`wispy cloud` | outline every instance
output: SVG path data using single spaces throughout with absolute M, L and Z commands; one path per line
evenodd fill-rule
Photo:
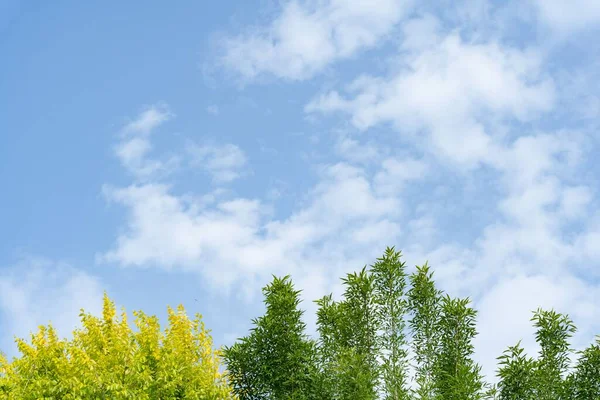
M 493 113 L 495 120 L 511 118 L 523 121 L 533 118 L 538 113 L 550 110 L 554 103 L 554 89 L 552 80 L 544 75 L 541 69 L 541 57 L 533 50 L 526 52 L 501 46 L 497 43 L 479 44 L 466 43 L 456 34 L 442 35 L 436 31 L 437 25 L 429 17 L 406 24 L 403 60 L 398 72 L 385 77 L 363 75 L 346 87 L 347 97 L 334 90 L 317 97 L 304 108 L 309 113 L 320 112 L 324 113 L 341 112 L 349 114 L 352 122 L 358 129 L 365 130 L 383 122 L 391 122 L 406 135 L 417 135 L 423 128 L 428 136 L 426 140 L 418 136 L 413 138 L 427 152 L 433 152 L 465 167 L 475 167 L 484 160 L 493 161 L 500 150 L 492 133 L 486 131 L 486 113 Z
M 156 105 L 147 108 L 139 114 L 137 118 L 129 122 L 122 128 L 121 135 L 121 139 L 115 147 L 115 153 L 125 168 L 135 177 L 139 179 L 147 179 L 152 177 L 157 174 L 167 173 L 174 168 L 178 161 L 176 158 L 171 157 L 170 159 L 163 161 L 148 158 L 148 155 L 152 149 L 150 138 L 151 133 L 161 125 L 173 117 L 173 115 L 165 105 Z
M 159 126 L 170 119 L 173 115 L 165 105 L 160 104 L 148 107 L 137 116 L 137 118 L 127 123 L 123 128 L 123 132 L 127 134 L 140 135 L 148 135 Z
M 370 183 L 371 179 L 364 169 L 341 163 L 323 166 L 320 181 L 311 192 L 309 203 L 281 221 L 270 216 L 270 206 L 262 201 L 238 197 L 229 199 L 219 198 L 209 205 L 183 195 L 178 195 L 168 186 L 155 184 L 135 185 L 124 188 L 105 187 L 106 198 L 127 207 L 128 213 L 127 229 L 118 238 L 115 248 L 100 256 L 99 261 L 118 263 L 127 266 L 155 265 L 167 269 L 176 268 L 201 273 L 212 282 L 214 287 L 229 290 L 231 286 L 243 282 L 248 295 L 255 296 L 258 289 L 272 273 L 278 273 L 282 267 L 301 276 L 309 274 L 326 285 L 335 285 L 349 259 L 360 260 L 365 251 L 375 257 L 378 251 L 373 245 L 385 238 L 396 237 L 401 231 L 394 219 L 402 210 L 401 201 L 386 193 L 379 193 L 379 189 Z M 392 179 L 397 186 L 402 179 L 412 179 L 399 174 L 380 176 L 377 181 L 381 187 L 390 186 Z M 313 288 L 312 294 L 319 295 L 319 288 Z M 353 243 L 351 247 L 344 246 L 344 242 Z
M 587 28 L 594 27 L 598 30 L 598 24 L 600 24 L 600 2 L 593 0 L 576 0 L 568 2 L 560 0 L 530 0 L 538 13 L 540 19 L 551 28 L 559 30 L 562 34 L 574 31 L 579 31 Z
M 337 60 L 351 57 L 359 51 L 381 44 L 394 27 L 409 11 L 414 1 L 408 0 L 375 0 L 367 2 L 354 0 L 298 1 L 294 0 L 285 3 L 280 13 L 267 28 L 257 27 L 251 31 L 232 37 L 224 37 L 221 44 L 224 50 L 222 61 L 226 66 L 240 74 L 244 79 L 251 80 L 266 74 L 292 80 L 303 80 L 311 77 Z
M 200 145 L 193 143 L 189 143 L 187 147 L 187 152 L 189 156 L 192 167 L 198 167 L 208 172 L 216 183 L 223 183 L 230 182 L 238 178 L 244 174 L 243 168 L 247 165 L 247 160 L 245 154 L 239 147 L 232 144 L 218 145 Z

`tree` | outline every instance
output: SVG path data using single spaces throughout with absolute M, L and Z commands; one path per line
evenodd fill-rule
M 477 333 L 475 328 L 476 322 L 476 311 L 467 305 L 471 302 L 468 298 L 462 299 L 454 299 L 447 295 L 442 300 L 442 312 L 439 324 L 440 332 L 440 350 L 435 360 L 433 371 L 434 381 L 437 398 L 447 400 L 475 400 L 483 398 L 484 383 L 480 374 L 480 368 L 472 359 L 474 348 L 472 342 Z
M 383 392 L 386 400 L 404 400 L 410 398 L 410 393 L 407 386 L 408 366 L 407 352 L 405 348 L 407 342 L 404 332 L 406 324 L 404 318 L 407 311 L 407 302 L 404 297 L 406 285 L 405 263 L 400 261 L 401 252 L 396 252 L 394 247 L 385 249 L 384 256 L 370 267 L 374 278 L 374 291 L 378 322 L 381 332 L 379 336 L 379 349 L 386 353 L 382 355 L 382 368 Z
M 22 356 L 9 363 L 0 359 L 2 398 L 10 399 L 173 399 L 233 399 L 225 374 L 219 373 L 220 353 L 212 348 L 212 339 L 201 321 L 199 313 L 193 321 L 189 321 L 182 306 L 178 307 L 177 312 L 168 307 L 169 326 L 163 336 L 156 317 L 149 317 L 141 312 L 134 312 L 138 332 L 133 332 L 128 324 L 125 311 L 117 318 L 114 304 L 105 293 L 103 301 L 103 314 L 101 319 L 81 311 L 82 329 L 75 330 L 72 341 L 60 340 L 51 325 L 41 326 L 36 334 L 32 334 L 30 344 L 21 339 L 17 339 L 18 348 Z
M 568 374 L 570 351 L 568 341 L 576 329 L 569 318 L 553 311 L 536 311 L 532 320 L 537 330 L 536 339 L 542 349 L 537 360 L 526 356 L 520 342 L 509 348 L 499 358 L 499 384 L 491 387 L 484 382 L 480 367 L 473 359 L 473 340 L 476 335 L 476 312 L 470 305 L 470 300 L 453 298 L 436 288 L 432 272 L 426 263 L 409 276 L 408 291 L 404 263 L 400 261 L 401 253 L 387 247 L 385 254 L 370 267 L 347 275 L 342 279 L 345 289 L 342 299 L 336 302 L 330 294 L 317 300 L 317 342 L 309 341 L 303 333 L 305 327 L 300 321 L 301 312 L 297 310 L 299 292 L 294 291 L 289 277 L 276 281 L 265 289 L 267 314 L 254 321 L 253 332 L 227 350 L 227 360 L 236 392 L 244 399 L 369 400 L 380 399 L 441 400 L 468 400 L 491 399 L 513 400 L 552 399 L 578 400 L 600 398 L 600 341 L 583 351 L 575 368 Z M 407 374 L 408 357 L 407 346 L 413 350 L 416 388 L 408 390 Z M 297 358 L 285 356 L 291 353 L 305 355 Z M 410 333 L 409 338 L 404 335 L 405 327 Z M 288 382 L 304 382 L 292 386 Z
M 379 327 L 374 292 L 374 279 L 365 266 L 359 273 L 349 273 L 342 281 L 346 288 L 343 301 L 337 304 L 336 318 L 334 322 L 337 326 L 338 333 L 334 347 L 337 352 L 336 356 L 338 387 L 338 395 L 340 399 L 376 399 L 379 376 L 379 367 L 377 358 L 379 351 L 377 333 Z
M 318 306 L 317 315 L 317 330 L 319 335 L 317 351 L 318 366 L 321 378 L 319 382 L 320 390 L 322 394 L 321 399 L 332 399 L 337 398 L 342 389 L 343 383 L 340 378 L 343 377 L 341 365 L 344 351 L 346 344 L 342 311 L 339 302 L 333 301 L 331 293 L 316 301 Z
M 426 262 L 424 266 L 417 266 L 417 271 L 410 275 L 411 288 L 408 292 L 408 307 L 412 317 L 409 323 L 412 336 L 412 347 L 416 364 L 415 369 L 415 375 L 417 387 L 414 393 L 417 399 L 424 400 L 435 400 L 435 379 L 434 371 L 437 355 L 440 350 L 441 329 L 440 324 L 442 291 L 436 289 L 433 279 L 433 272 L 431 272 Z
M 234 393 L 241 399 L 308 399 L 312 386 L 312 381 L 315 377 L 315 343 L 309 339 L 305 333 L 305 324 L 301 319 L 303 312 L 297 308 L 300 304 L 299 291 L 295 291 L 289 276 L 282 278 L 274 277 L 272 282 L 263 289 L 266 307 L 265 315 L 253 321 L 254 327 L 248 337 L 242 338 L 240 342 L 224 350 L 224 355 L 229 371 Z
M 317 328 L 320 336 L 318 344 L 318 350 L 323 386 L 323 395 L 319 398 L 338 399 L 376 399 L 380 372 L 377 358 L 379 353 L 377 333 L 379 325 L 374 293 L 374 278 L 364 267 L 360 272 L 347 274 L 342 280 L 345 290 L 342 301 L 337 302 L 333 301 L 331 294 L 317 301 L 319 308 L 317 312 Z
M 537 329 L 536 334 L 536 340 L 540 346 L 540 356 L 536 364 L 535 376 L 536 394 L 536 398 L 542 400 L 557 400 L 563 398 L 566 388 L 565 376 L 570 363 L 570 355 L 571 351 L 569 341 L 576 329 L 573 323 L 568 316 L 558 313 L 553 310 L 547 311 L 539 309 L 534 314 L 531 320 Z
M 600 336 L 598 336 L 595 343 L 579 353 L 580 355 L 576 366 L 573 372 L 568 379 L 568 399 L 575 400 L 600 399 Z
M 535 360 L 525 355 L 519 341 L 515 346 L 512 346 L 505 350 L 502 356 L 498 357 L 500 367 L 497 374 L 500 379 L 498 386 L 500 400 L 535 400 L 535 385 L 534 376 L 536 364 Z
M 157 317 L 134 311 L 136 332 L 129 327 L 125 310 L 118 319 L 114 304 L 105 294 L 101 319 L 81 311 L 82 329 L 75 330 L 72 340 L 59 339 L 52 326 L 40 326 L 29 342 L 17 338 L 17 345 L 22 356 L 10 362 L 0 353 L 0 399 L 92 399 L 321 400 L 472 400 L 487 399 L 510 400 L 581 400 L 600 399 L 600 339 L 579 353 L 577 363 L 571 367 L 569 341 L 576 328 L 568 316 L 552 311 L 536 310 L 531 320 L 536 328 L 536 340 L 541 349 L 537 360 L 526 356 L 520 342 L 510 347 L 499 357 L 498 384 L 486 390 L 478 365 L 473 361 L 476 314 L 469 300 L 452 298 L 436 288 L 433 275 L 426 263 L 409 276 L 408 291 L 404 263 L 400 261 L 401 253 L 388 247 L 372 266 L 347 275 L 342 279 L 345 289 L 342 300 L 334 301 L 331 294 L 317 300 L 317 341 L 306 336 L 300 303 L 300 291 L 295 290 L 290 277 L 274 278 L 263 290 L 266 313 L 254 321 L 250 333 L 225 349 L 223 355 L 229 372 L 219 373 L 221 352 L 213 349 L 212 339 L 199 314 L 191 321 L 181 305 L 175 310 L 168 308 L 169 325 L 162 333 Z M 416 383 L 416 388 L 408 388 L 408 349 L 412 349 Z
M 580 357 L 573 371 L 569 373 L 571 351 L 569 341 L 576 329 L 569 317 L 553 310 L 549 311 L 538 309 L 534 314 L 531 320 L 536 328 L 536 340 L 540 347 L 540 352 L 537 360 L 525 356 L 519 344 L 508 348 L 499 359 L 501 367 L 498 371 L 500 395 L 500 400 L 523 399 L 547 399 L 558 400 L 566 399 L 575 400 L 600 398 L 600 346 L 592 345 L 580 353 Z

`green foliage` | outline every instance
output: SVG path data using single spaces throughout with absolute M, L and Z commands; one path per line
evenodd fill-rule
M 345 289 L 342 299 L 336 301 L 330 293 L 317 301 L 317 341 L 313 343 L 304 336 L 304 325 L 300 321 L 298 292 L 293 291 L 289 277 L 274 280 L 265 290 L 267 314 L 257 320 L 250 335 L 241 339 L 226 351 L 226 359 L 231 373 L 235 391 L 242 399 L 371 400 L 377 399 L 428 400 L 504 400 L 563 399 L 567 400 L 600 399 L 600 342 L 584 350 L 572 372 L 568 375 L 570 350 L 568 342 L 575 329 L 569 318 L 553 311 L 536 310 L 532 320 L 537 329 L 536 338 L 542 349 L 537 360 L 526 356 L 520 344 L 510 347 L 499 357 L 498 384 L 492 387 L 484 382 L 479 366 L 473 360 L 473 341 L 476 335 L 476 311 L 471 307 L 469 299 L 454 299 L 437 289 L 429 265 L 418 266 L 408 279 L 400 252 L 388 247 L 372 266 L 347 275 L 342 279 Z M 303 383 L 292 386 L 303 390 L 294 390 L 285 385 L 278 366 L 284 366 L 285 375 L 290 381 Z M 274 360 L 289 360 L 290 348 L 304 355 L 288 363 Z M 281 291 L 282 306 L 272 300 L 275 286 Z M 413 383 L 407 378 L 410 365 L 415 374 Z M 277 330 L 277 325 L 287 328 Z
M 569 341 L 576 329 L 573 323 L 568 316 L 558 313 L 553 310 L 547 311 L 538 309 L 534 314 L 532 321 L 537 329 L 536 334 L 536 340 L 540 347 L 540 354 L 537 360 L 525 356 L 520 344 L 509 348 L 499 359 L 501 366 L 498 371 L 500 395 L 500 399 L 504 400 L 519 399 L 544 399 L 561 400 L 600 399 L 600 345 L 592 345 L 580 353 L 580 357 L 572 372 L 569 373 L 571 351 Z
M 598 336 L 596 343 L 591 345 L 580 353 L 580 357 L 574 371 L 569 377 L 567 381 L 567 388 L 568 398 L 572 400 L 600 399 L 600 336 Z
M 472 341 L 477 333 L 475 326 L 476 311 L 468 306 L 470 299 L 455 299 L 445 296 L 442 300 L 442 313 L 439 322 L 440 334 L 440 350 L 435 360 L 435 365 L 433 370 L 434 380 L 434 387 L 436 391 L 436 398 L 447 400 L 473 400 L 483 398 L 483 392 L 484 384 L 480 375 L 480 368 L 471 358 L 474 352 Z
M 406 349 L 407 343 L 405 335 L 405 322 L 404 317 L 408 309 L 408 303 L 405 298 L 406 280 L 405 263 L 400 261 L 401 252 L 396 252 L 394 248 L 387 247 L 383 257 L 378 259 L 376 263 L 372 265 L 371 270 L 374 279 L 375 289 L 374 295 L 377 306 L 377 316 L 380 330 L 379 341 L 379 349 L 385 352 L 382 357 L 381 373 L 382 377 L 382 390 L 386 400 L 403 400 L 411 398 L 408 388 L 408 357 Z
M 437 362 L 437 355 L 441 350 L 441 336 L 442 332 L 440 324 L 441 315 L 442 291 L 436 289 L 432 274 L 427 263 L 422 266 L 417 266 L 417 270 L 410 277 L 411 288 L 408 292 L 408 303 L 412 318 L 409 323 L 412 334 L 412 348 L 414 353 L 416 386 L 415 395 L 418 400 L 432 400 L 436 398 L 435 369 Z
M 133 332 L 129 326 L 124 310 L 120 319 L 116 318 L 115 306 L 105 294 L 102 319 L 81 312 L 83 330 L 75 330 L 72 341 L 60 340 L 51 325 L 39 327 L 39 331 L 31 336 L 31 344 L 17 338 L 18 348 L 22 356 L 9 363 L 4 358 L 0 358 L 0 399 L 9 399 L 170 399 L 233 399 L 225 376 L 219 372 L 220 360 L 219 352 L 212 349 L 212 339 L 202 323 L 200 314 L 191 322 L 180 305 L 176 312 L 169 307 L 169 326 L 163 336 L 156 317 L 149 317 L 140 312 L 135 313 L 138 332 Z
M 299 310 L 299 291 L 295 291 L 289 277 L 280 278 L 274 277 L 273 281 L 263 289 L 267 314 L 253 321 L 254 325 L 251 334 L 232 346 L 224 349 L 224 357 L 227 363 L 234 393 L 241 399 L 307 399 L 312 388 L 312 383 L 318 376 L 315 372 L 315 360 L 316 354 L 315 343 L 307 338 L 304 332 L 305 326 L 301 319 L 303 312 Z
M 491 387 L 484 382 L 479 367 L 473 360 L 477 313 L 470 305 L 470 300 L 453 298 L 437 289 L 427 262 L 408 277 L 399 251 L 388 247 L 371 267 L 346 275 L 342 280 L 345 289 L 342 299 L 336 302 L 331 294 L 317 300 L 317 340 L 312 340 L 306 335 L 299 291 L 295 290 L 290 277 L 274 278 L 263 290 L 266 314 L 254 320 L 251 331 L 222 353 L 229 371 L 219 372 L 221 353 L 213 348 L 212 340 L 199 315 L 193 320 L 188 319 L 182 306 L 174 310 L 168 307 L 169 325 L 163 334 L 156 317 L 134 311 L 136 331 L 131 330 L 124 311 L 117 317 L 114 305 L 105 294 L 102 319 L 81 312 L 82 329 L 74 331 L 72 341 L 59 339 L 52 326 L 41 326 L 29 343 L 21 339 L 15 340 L 22 356 L 10 362 L 0 353 L 0 399 L 104 399 L 303 400 L 583 400 L 600 399 L 600 338 L 580 353 L 576 364 L 570 363 L 573 355 L 569 342 L 576 329 L 568 316 L 556 312 L 537 309 L 532 318 L 540 351 L 537 360 L 527 356 L 520 342 L 506 350 L 498 359 L 498 384 Z M 414 371 L 414 381 L 409 381 L 409 366 Z
M 422 399 L 433 400 L 520 399 L 574 399 L 593 398 L 598 395 L 600 344 L 586 349 L 573 373 L 565 378 L 569 362 L 568 340 L 576 329 L 568 318 L 553 311 L 538 310 L 532 319 L 537 329 L 536 338 L 542 349 L 538 360 L 526 357 L 520 343 L 508 349 L 499 359 L 498 386 L 490 387 L 484 383 L 479 367 L 473 360 L 473 340 L 476 335 L 476 311 L 469 306 L 470 299 L 454 299 L 435 288 L 432 273 L 426 263 L 409 276 L 411 289 L 407 290 L 405 266 L 400 260 L 402 254 L 388 247 L 384 254 L 369 270 L 365 268 L 342 279 L 345 289 L 342 301 L 334 301 L 331 294 L 316 301 L 318 341 L 314 344 L 304 336 L 304 324 L 300 322 L 298 292 L 294 291 L 288 277 L 274 280 L 265 290 L 267 314 L 256 321 L 251 334 L 228 349 L 226 357 L 236 393 L 246 399 L 300 398 L 305 399 Z M 415 375 L 414 389 L 409 389 L 407 346 L 412 346 Z M 286 389 L 277 368 L 282 364 L 289 381 L 304 382 L 295 386 L 301 390 Z M 284 360 L 293 348 L 298 348 L 297 353 L 306 355 L 288 364 L 274 360 Z M 404 333 L 407 326 L 410 332 L 411 344 Z M 277 303 L 270 297 L 290 300 Z M 285 293 L 274 297 L 274 292 Z M 287 327 L 278 330 L 277 325 Z M 409 315 L 408 327 L 405 318 Z
M 498 373 L 500 380 L 498 385 L 499 393 L 499 398 L 503 400 L 531 400 L 535 399 L 535 378 L 534 374 L 536 366 L 536 362 L 531 358 L 526 356 L 519 342 L 514 346 L 510 347 L 498 358 L 500 366 Z
M 557 400 L 563 398 L 565 387 L 564 375 L 566 374 L 570 359 L 569 356 L 571 352 L 568 341 L 576 330 L 571 320 L 565 315 L 560 314 L 552 310 L 546 311 L 537 309 L 532 318 L 534 325 L 537 329 L 536 336 L 536 340 L 541 347 L 539 359 L 537 361 L 535 374 L 536 378 L 536 397 L 541 400 Z
M 344 294 L 344 299 L 339 306 L 338 322 L 342 331 L 341 342 L 337 347 L 343 349 L 340 353 L 341 361 L 339 373 L 341 382 L 346 382 L 342 386 L 341 399 L 373 399 L 377 398 L 378 369 L 377 356 L 379 351 L 377 336 L 378 325 L 377 312 L 374 295 L 374 280 L 372 275 L 368 273 L 365 266 L 360 272 L 348 274 L 342 281 L 346 287 Z

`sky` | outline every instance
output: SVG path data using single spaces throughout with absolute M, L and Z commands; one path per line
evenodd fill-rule
M 315 300 L 327 294 L 342 295 L 341 277 L 374 262 L 389 245 L 401 250 L 409 272 L 428 261 L 439 287 L 454 297 L 470 297 L 479 314 L 476 358 L 491 381 L 497 356 L 520 339 L 531 356 L 537 352 L 530 318 L 537 307 L 568 313 L 578 327 L 572 346 L 581 350 L 600 332 L 600 237 L 598 140 L 600 113 L 600 3 L 595 0 L 437 0 L 278 0 L 206 2 L 184 0 L 174 3 L 154 1 L 104 2 L 0 0 L 0 349 L 10 356 L 17 355 L 13 340 L 50 321 L 65 338 L 79 323 L 79 309 L 99 315 L 103 292 L 129 312 L 139 310 L 159 316 L 164 327 L 167 307 L 183 304 L 189 314 L 201 313 L 218 346 L 232 344 L 263 311 L 261 288 L 275 276 L 291 275 L 302 296 L 309 332 L 314 332 Z

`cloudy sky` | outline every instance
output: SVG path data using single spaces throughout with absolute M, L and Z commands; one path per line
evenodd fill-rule
M 98 313 L 103 290 L 128 311 L 139 309 L 165 317 L 167 305 L 184 304 L 189 313 L 201 312 L 218 345 L 232 343 L 262 311 L 261 287 L 275 275 L 291 275 L 302 292 L 310 330 L 314 328 L 312 300 L 330 292 L 340 294 L 340 276 L 372 262 L 390 245 L 402 250 L 410 269 L 429 260 L 440 286 L 454 296 L 470 296 L 479 312 L 477 356 L 487 374 L 493 374 L 497 355 L 521 339 L 532 354 L 536 351 L 529 320 L 538 305 L 570 314 L 579 328 L 573 345 L 583 347 L 600 331 L 600 237 L 598 140 L 600 109 L 600 4 L 595 0 L 466 0 L 462 1 L 360 0 L 237 1 L 211 2 L 106 1 L 100 2 L 3 0 L 0 11 L 0 349 L 14 356 L 13 335 L 25 336 L 39 324 L 51 322 L 66 336 L 77 325 L 79 308 Z

